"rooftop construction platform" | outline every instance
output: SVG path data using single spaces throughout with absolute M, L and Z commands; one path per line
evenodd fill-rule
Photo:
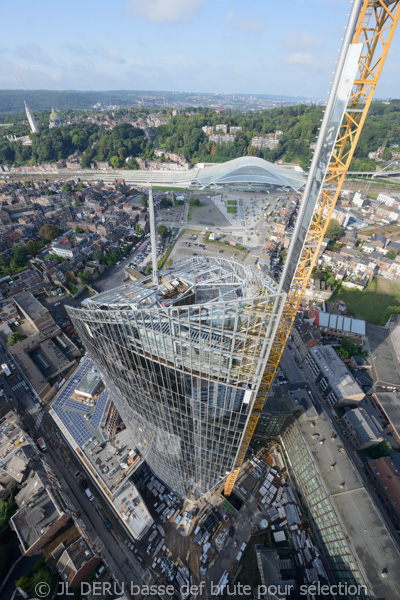
M 102 310 L 130 308 L 138 309 L 163 308 L 173 305 L 177 306 L 224 302 L 239 300 L 252 299 L 265 294 L 277 294 L 277 285 L 273 280 L 259 271 L 233 260 L 227 260 L 222 258 L 201 256 L 192 258 L 176 265 L 162 272 L 161 281 L 157 287 L 153 284 L 151 275 L 90 298 L 84 304 L 89 309 L 98 309 Z

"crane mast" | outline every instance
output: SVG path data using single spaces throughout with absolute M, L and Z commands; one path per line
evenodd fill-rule
M 227 477 L 224 491 L 225 497 L 231 494 L 258 421 L 265 403 L 292 326 L 320 251 L 321 245 L 355 151 L 400 15 L 400 0 L 354 0 L 336 70 L 304 192 L 280 284 L 280 291 L 287 294 L 284 309 L 272 345 L 260 385 L 236 456 L 233 470 Z

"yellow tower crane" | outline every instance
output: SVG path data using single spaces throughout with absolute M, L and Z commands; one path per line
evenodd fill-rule
M 347 173 L 379 79 L 400 15 L 400 0 L 354 0 L 336 71 L 299 211 L 298 217 L 282 275 L 280 290 L 287 294 L 284 310 L 277 329 L 262 379 L 235 461 L 233 470 L 227 477 L 224 493 L 228 497 L 232 491 L 272 383 L 293 323 L 314 267 L 331 217 Z

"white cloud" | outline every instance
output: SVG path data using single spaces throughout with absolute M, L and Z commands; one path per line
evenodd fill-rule
M 254 17 L 244 14 L 236 15 L 231 8 L 226 15 L 226 22 L 231 26 L 247 33 L 261 33 L 265 28 L 265 23 L 262 18 L 253 16 Z
M 81 45 L 74 43 L 68 42 L 64 44 L 65 49 L 66 48 L 73 53 L 79 56 L 88 55 L 89 51 Z
M 135 17 L 139 17 L 151 22 L 168 23 L 181 22 L 188 21 L 196 15 L 200 13 L 205 3 L 205 0 L 127 0 L 126 5 L 128 9 Z
M 286 47 L 293 50 L 300 51 L 318 48 L 322 45 L 323 41 L 324 41 L 322 37 L 318 37 L 313 35 L 306 31 L 301 32 L 293 32 L 289 33 L 281 38 L 282 44 Z
M 124 64 L 127 62 L 126 61 L 116 50 L 102 46 L 98 46 L 97 49 L 98 54 L 107 59 L 120 64 Z
M 284 61 L 287 64 L 299 65 L 303 66 L 308 65 L 313 65 L 314 63 L 314 59 L 312 55 L 307 53 L 297 52 L 296 52 L 285 58 Z
M 19 58 L 30 61 L 34 63 L 42 64 L 50 66 L 54 65 L 54 60 L 35 43 L 27 43 L 18 45 L 15 50 L 15 55 Z

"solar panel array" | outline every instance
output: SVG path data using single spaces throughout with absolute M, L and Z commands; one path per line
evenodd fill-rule
M 94 363 L 87 357 L 81 364 L 70 380 L 62 388 L 52 404 L 52 408 L 63 423 L 80 448 L 87 443 L 98 431 L 101 421 L 108 399 L 108 391 L 104 388 L 100 395 L 94 408 L 94 411 L 90 421 L 85 419 L 84 415 L 89 413 L 92 407 L 73 399 L 72 395 L 77 386 L 87 373 L 94 369 Z

